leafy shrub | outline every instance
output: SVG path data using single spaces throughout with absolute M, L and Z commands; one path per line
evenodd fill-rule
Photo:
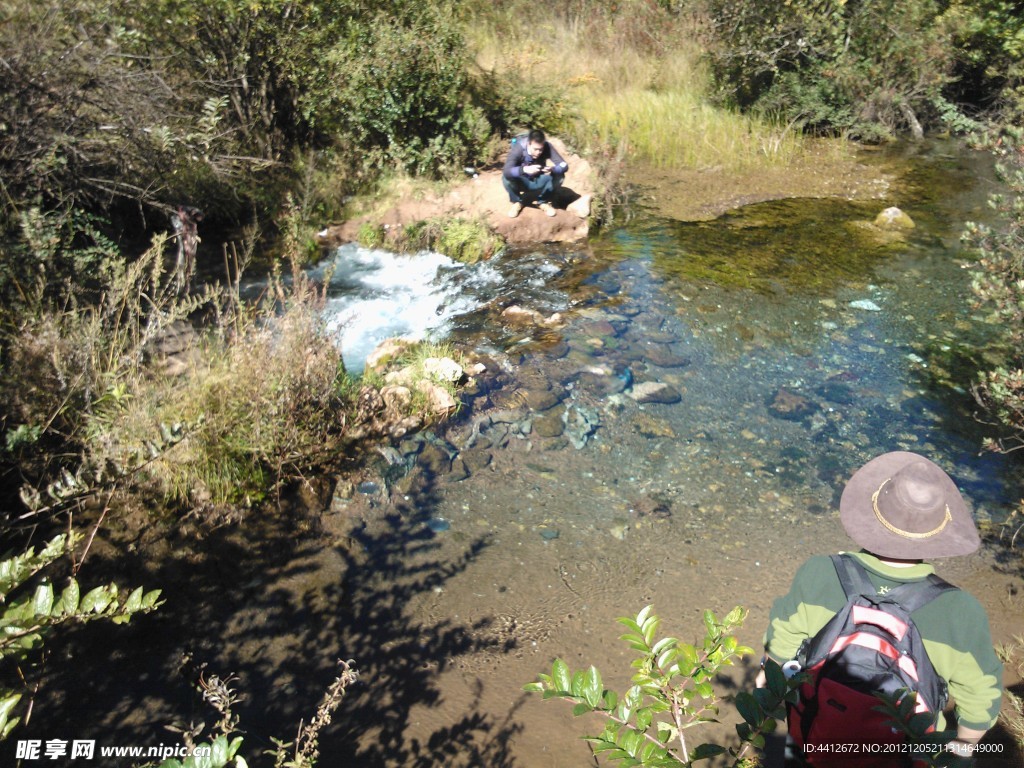
M 0 561 L 0 604 L 4 605 L 0 617 L 0 663 L 5 681 L 15 677 L 15 669 L 21 685 L 10 688 L 8 683 L 0 683 L 0 740 L 5 739 L 21 720 L 15 713 L 20 708 L 27 669 L 25 665 L 40 652 L 44 641 L 57 626 L 101 620 L 126 624 L 134 614 L 151 612 L 159 606 L 159 590 L 145 592 L 140 586 L 123 599 L 116 585 L 109 584 L 91 589 L 83 595 L 78 580 L 70 577 L 58 597 L 50 580 L 33 578 L 70 551 L 81 538 L 76 534 L 55 536 L 37 553 L 34 547 Z
M 717 719 L 719 699 L 712 682 L 722 668 L 734 665 L 737 658 L 752 653 L 752 649 L 741 646 L 733 635 L 747 613 L 739 606 L 720 621 L 710 610 L 704 613 L 705 636 L 692 645 L 673 637 L 655 639 L 661 621 L 648 605 L 634 618 L 617 619 L 628 631 L 621 637 L 634 652 L 632 686 L 621 696 L 603 687 L 600 672 L 594 667 L 573 674 L 560 658 L 553 663 L 551 675 L 541 674 L 539 682 L 525 685 L 524 690 L 542 693 L 545 699 L 558 697 L 574 703 L 573 715 L 595 714 L 606 722 L 600 735 L 586 737 L 597 753 L 628 766 L 689 766 L 696 761 L 728 753 L 736 767 L 757 765 L 756 757 L 747 756 L 750 746 L 764 747 L 766 733 L 774 731 L 776 721 L 785 717 L 784 702 L 796 700 L 796 681 L 788 682 L 777 664 L 766 665 L 767 687 L 737 694 L 734 702 L 744 721 L 735 727 L 743 745 L 735 749 L 707 743 L 692 747 L 687 740 L 688 729 Z
M 735 726 L 741 745 L 733 748 L 707 742 L 692 748 L 685 732 L 706 722 L 718 722 L 720 698 L 713 685 L 720 670 L 753 650 L 739 645 L 733 634 L 747 614 L 738 606 L 720 621 L 711 611 L 704 611 L 705 636 L 692 645 L 670 636 L 655 640 L 661 622 L 648 605 L 634 618 L 617 619 L 628 631 L 620 637 L 634 652 L 632 686 L 622 695 L 604 688 L 600 672 L 594 666 L 573 673 L 561 658 L 554 661 L 551 674 L 539 674 L 539 681 L 525 685 L 524 690 L 572 702 L 574 716 L 594 715 L 605 721 L 601 734 L 585 737 L 595 753 L 629 768 L 689 768 L 698 761 L 718 757 L 731 760 L 731 768 L 755 768 L 762 763 L 750 748 L 764 749 L 767 736 L 785 716 L 785 704 L 798 702 L 798 688 L 808 677 L 799 673 L 788 678 L 779 665 L 769 657 L 764 664 L 764 687 L 737 693 L 731 702 L 743 720 Z M 908 742 L 921 747 L 914 750 L 915 761 L 928 766 L 968 766 L 972 762 L 945 748 L 956 731 L 935 732 L 929 713 L 915 713 L 915 697 L 878 695 L 879 709 L 889 716 L 892 726 L 906 734 Z
M 400 14 L 384 10 L 351 24 L 343 41 L 332 49 L 331 57 L 336 67 L 332 103 L 337 122 L 361 153 L 378 149 L 385 160 L 402 169 L 416 174 L 437 173 L 446 165 L 461 164 L 481 138 L 480 113 L 466 103 L 467 53 L 458 18 L 447 4 L 439 3 L 405 7 Z
M 521 131 L 537 128 L 552 133 L 557 133 L 566 125 L 572 112 L 567 93 L 563 85 L 546 81 L 528 71 L 527 67 L 517 66 L 503 72 L 481 72 L 472 79 L 471 88 L 476 99 L 482 103 L 489 122 L 501 133 L 508 135 Z

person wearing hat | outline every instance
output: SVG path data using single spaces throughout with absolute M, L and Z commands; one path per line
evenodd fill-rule
M 880 595 L 904 583 L 924 581 L 935 570 L 922 559 L 968 555 L 980 547 L 980 539 L 970 512 L 952 479 L 937 464 L 912 452 L 890 452 L 877 457 L 860 468 L 847 483 L 840 501 L 840 517 L 846 533 L 862 550 L 853 554 Z M 946 591 L 911 614 L 922 636 L 927 653 L 937 673 L 947 682 L 957 721 L 956 739 L 948 748 L 966 756 L 997 719 L 1002 693 L 1002 666 L 994 651 L 987 617 L 981 604 L 971 595 L 959 589 Z M 788 593 L 774 602 L 764 640 L 766 655 L 780 664 L 794 658 L 802 641 L 813 636 L 846 605 L 846 597 L 830 556 L 814 556 L 799 568 Z M 856 741 L 856 723 L 851 723 L 851 741 Z M 756 684 L 764 686 L 763 669 Z M 937 729 L 945 727 L 940 717 Z

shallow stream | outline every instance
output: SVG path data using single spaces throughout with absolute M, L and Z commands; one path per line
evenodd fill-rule
M 805 555 L 849 547 L 835 514 L 844 482 L 863 462 L 887 450 L 911 450 L 930 456 L 954 475 L 983 526 L 1006 518 L 1019 498 L 1020 463 L 980 450 L 986 430 L 976 422 L 969 388 L 976 354 L 993 330 L 974 318 L 959 237 L 965 220 L 984 218 L 992 183 L 987 161 L 946 145 L 898 158 L 879 154 L 865 161 L 900 170 L 883 196 L 873 200 L 789 199 L 746 206 L 712 221 L 687 223 L 641 214 L 580 249 L 549 248 L 512 252 L 481 266 L 439 269 L 434 336 L 480 354 L 490 369 L 468 399 L 469 411 L 428 440 L 407 440 L 397 447 L 406 461 L 380 462 L 370 492 L 334 501 L 343 513 L 365 521 L 355 529 L 371 563 L 382 540 L 421 533 L 429 547 L 404 563 L 433 563 L 445 576 L 405 599 L 399 611 L 414 626 L 467 626 L 466 647 L 439 651 L 436 700 L 411 707 L 399 735 L 369 718 L 355 754 L 375 765 L 441 764 L 424 744 L 455 748 L 457 765 L 591 765 L 588 748 L 568 735 L 586 730 L 562 705 L 513 700 L 519 687 L 557 656 L 627 672 L 613 619 L 653 601 L 675 628 L 694 624 L 705 606 L 723 612 L 737 602 L 752 608 L 746 640 L 756 646 L 768 606 Z M 888 205 L 899 205 L 918 225 L 906 234 L 882 233 L 869 224 Z M 516 322 L 501 313 L 511 305 L 536 312 L 533 321 Z M 394 571 L 372 582 L 383 596 L 394 590 Z M 397 757 L 375 747 L 391 738 L 408 750 Z M 477 725 L 452 734 L 452 723 Z
M 90 732 L 121 743 L 171 741 L 161 725 L 183 716 L 193 698 L 186 683 L 169 684 L 183 658 L 221 675 L 235 673 L 249 765 L 274 764 L 260 754 L 272 736 L 288 740 L 315 709 L 339 658 L 354 658 L 363 674 L 320 739 L 321 766 L 515 766 L 523 768 L 595 765 L 568 706 L 520 693 L 558 655 L 575 667 L 596 663 L 608 684 L 625 689 L 631 670 L 614 620 L 653 602 L 667 632 L 693 640 L 706 607 L 721 613 L 740 603 L 751 611 L 740 637 L 756 647 L 770 606 L 805 556 L 849 547 L 834 510 L 845 479 L 864 461 L 886 450 L 912 450 L 931 456 L 958 481 L 981 524 L 1002 520 L 1021 496 L 1021 463 L 979 449 L 985 430 L 973 419 L 972 360 L 993 330 L 971 317 L 969 283 L 957 242 L 965 219 L 983 219 L 993 183 L 987 159 L 935 144 L 864 159 L 895 179 L 877 200 L 791 199 L 750 205 L 708 222 L 684 223 L 643 212 L 580 247 L 519 250 L 468 268 L 429 254 L 400 258 L 350 247 L 338 253 L 329 311 L 351 368 L 355 369 L 377 341 L 396 332 L 452 341 L 485 363 L 460 415 L 431 434 L 408 437 L 370 462 L 356 481 L 308 507 L 284 507 L 279 515 L 197 536 L 178 532 L 157 551 L 117 552 L 133 579 L 166 588 L 169 604 L 127 628 L 82 630 L 75 678 L 50 688 L 43 738 L 82 738 Z M 992 550 L 942 565 L 939 572 L 975 591 L 989 610 L 997 640 L 1021 631 L 1020 574 L 997 570 Z M 877 231 L 869 223 L 888 205 L 901 206 L 918 224 L 902 238 Z M 725 688 L 750 683 L 750 665 L 721 683 Z M 523 322 L 501 313 L 513 305 L 537 314 Z M 94 653 L 105 642 L 114 649 L 109 659 Z M 198 704 L 192 720 L 215 718 Z M 728 739 L 729 725 L 708 734 Z

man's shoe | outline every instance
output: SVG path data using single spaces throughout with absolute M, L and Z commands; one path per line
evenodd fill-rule
M 556 211 L 553 206 L 549 203 L 540 203 L 538 207 L 542 211 L 549 217 L 553 217 L 556 215 Z
M 512 218 L 516 218 L 520 213 L 523 207 L 522 203 L 517 202 L 512 204 L 512 205 L 508 212 L 508 217 Z

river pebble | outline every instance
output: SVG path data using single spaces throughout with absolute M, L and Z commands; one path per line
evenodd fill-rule
M 643 404 L 651 403 L 662 404 L 673 404 L 681 401 L 683 395 L 674 387 L 664 382 L 641 382 L 635 384 L 629 396 L 637 402 Z
M 881 308 L 875 302 L 868 299 L 862 299 L 850 302 L 849 306 L 852 308 L 868 311 L 875 312 L 881 311 Z

